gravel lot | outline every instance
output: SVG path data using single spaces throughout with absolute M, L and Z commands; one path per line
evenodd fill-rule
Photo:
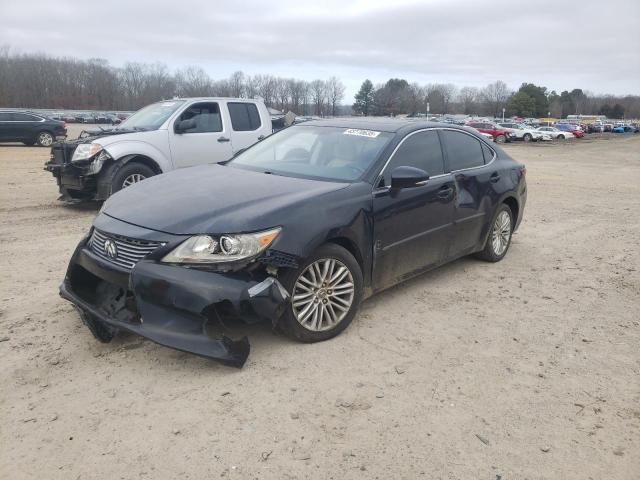
M 349 329 L 338 338 L 321 344 L 303 345 L 272 334 L 268 326 L 242 328 L 252 341 L 252 353 L 244 369 L 237 370 L 165 348 L 134 336 L 122 336 L 106 346 L 95 341 L 70 305 L 56 293 L 71 253 L 97 212 L 95 206 L 69 208 L 58 203 L 55 181 L 42 168 L 48 149 L 0 145 L 0 376 L 0 477 L 16 479 L 170 478 L 379 479 L 638 479 L 640 466 L 640 134 L 538 145 L 510 144 L 504 148 L 528 167 L 529 198 L 523 223 L 505 260 L 495 265 L 466 258 L 408 282 L 367 301 Z

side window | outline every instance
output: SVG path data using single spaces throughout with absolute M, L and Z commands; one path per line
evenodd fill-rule
M 454 171 L 459 170 L 476 167 L 484 165 L 484 157 L 480 141 L 468 134 L 450 130 L 445 130 L 440 133 L 442 133 L 444 144 L 447 154 L 450 171 Z
M 12 114 L 10 113 L 4 112 L 0 112 L 0 121 L 4 122 L 11 121 L 12 119 Z
M 32 115 L 21 113 L 14 113 L 13 116 L 13 120 L 16 121 L 26 121 L 31 122 L 40 121 L 40 118 L 36 117 Z
M 231 119 L 232 127 L 234 131 L 252 131 L 257 129 L 261 126 L 261 122 L 258 110 L 256 104 L 250 103 L 231 102 L 227 103 Z
M 494 152 L 493 151 L 490 147 L 483 143 L 481 143 L 481 145 L 484 157 L 484 163 L 487 164 L 491 162 L 494 156 Z
M 193 104 L 182 113 L 177 121 L 189 120 L 190 119 L 194 120 L 196 124 L 194 128 L 187 130 L 183 133 L 197 133 L 218 132 L 222 132 L 222 121 L 218 104 L 209 102 Z
M 436 130 L 430 131 L 419 132 L 409 136 L 401 143 L 386 168 L 384 174 L 384 183 L 386 186 L 390 185 L 392 171 L 397 167 L 402 166 L 409 166 L 421 169 L 425 171 L 432 177 L 444 173 L 444 160 L 438 135 Z

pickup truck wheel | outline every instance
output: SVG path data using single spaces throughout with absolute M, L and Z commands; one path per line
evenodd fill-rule
M 145 179 L 155 175 L 155 173 L 149 166 L 136 162 L 129 162 L 120 168 L 113 177 L 111 192 L 114 193 L 134 184 L 144 180 Z
M 524 142 L 530 142 L 532 139 L 532 135 L 528 133 L 526 133 L 523 137 Z
M 499 135 L 495 138 L 495 142 L 500 144 L 505 143 L 506 139 L 505 135 L 501 135 L 503 134 Z
M 40 132 L 37 137 L 37 144 L 40 146 L 46 147 L 50 147 L 52 144 L 54 140 L 53 135 L 49 132 L 43 131 L 45 132 Z

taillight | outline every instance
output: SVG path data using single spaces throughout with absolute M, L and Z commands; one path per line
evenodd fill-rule
M 67 123 L 65 122 L 63 122 L 63 128 L 66 129 L 67 129 Z
M 522 165 L 520 168 L 520 173 L 521 171 L 522 176 L 526 176 L 527 171 L 526 166 Z

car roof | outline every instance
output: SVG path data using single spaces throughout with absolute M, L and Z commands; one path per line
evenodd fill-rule
M 436 127 L 457 128 L 463 130 L 467 130 L 458 126 L 446 123 L 427 121 L 415 118 L 365 117 L 344 117 L 340 118 L 314 120 L 310 120 L 296 125 L 297 127 L 308 126 L 334 127 L 341 128 L 350 128 L 368 130 L 382 131 L 392 133 L 403 131 L 407 132 L 420 129 Z

